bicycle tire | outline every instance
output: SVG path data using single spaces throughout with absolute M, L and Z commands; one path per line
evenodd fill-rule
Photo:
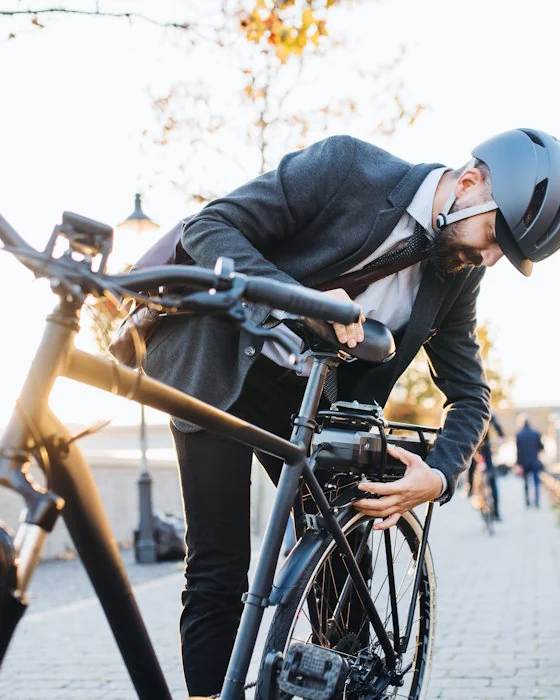
M 485 504 L 485 508 L 483 514 L 484 521 L 486 529 L 489 535 L 494 535 L 494 513 L 495 507 L 494 502 L 494 498 L 488 472 L 486 471 L 484 475 L 483 486 L 483 492 Z
M 415 621 L 410 638 L 409 651 L 413 650 L 413 666 L 404 678 L 411 682 L 407 696 L 399 686 L 379 696 L 380 698 L 407 697 L 411 700 L 426 700 L 435 633 L 436 609 L 436 579 L 429 545 L 426 549 L 422 575 L 415 607 Z M 302 616 L 307 616 L 303 608 L 314 583 L 339 550 L 330 534 L 323 545 L 303 567 L 294 586 L 293 594 L 287 602 L 277 607 L 265 644 L 257 685 L 256 699 L 266 700 L 258 693 L 263 681 L 263 663 L 270 651 L 279 651 L 285 653 L 292 639 L 296 640 L 294 630 Z M 401 595 L 401 600 L 405 598 L 413 580 L 415 567 L 410 565 L 414 560 L 419 548 L 422 527 L 415 514 L 407 513 L 400 519 L 391 536 L 398 545 L 393 548 L 393 559 L 395 563 L 406 542 L 408 553 L 405 573 L 410 581 Z M 369 522 L 371 518 L 354 511 L 341 527 L 347 536 Z M 373 564 L 370 581 L 370 590 L 377 590 L 373 582 L 379 580 L 379 574 L 383 577 L 380 546 L 375 543 L 376 556 L 374 561 L 374 547 L 370 547 Z M 406 625 L 406 615 L 401 615 L 401 607 L 399 604 L 399 626 L 401 636 Z M 392 622 L 386 614 L 385 624 L 392 636 Z M 372 536 L 382 542 L 383 536 L 379 531 L 372 531 Z M 347 655 L 341 648 L 344 644 L 344 638 L 338 642 L 338 650 Z M 376 602 L 379 611 L 382 616 L 383 606 Z M 377 593 L 378 602 L 382 590 Z M 375 641 L 369 645 L 375 647 Z M 370 627 L 369 634 L 374 634 Z M 388 590 L 388 584 L 383 586 Z

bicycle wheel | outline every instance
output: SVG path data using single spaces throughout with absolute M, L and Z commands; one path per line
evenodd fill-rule
M 492 489 L 488 472 L 485 472 L 484 475 L 482 487 L 484 504 L 481 510 L 486 530 L 490 536 L 494 534 L 494 499 Z
M 360 655 L 361 666 L 385 665 L 383 651 L 356 595 L 352 595 L 353 585 L 342 565 L 340 552 L 331 536 L 326 536 L 324 544 L 301 571 L 290 600 L 277 608 L 264 648 L 263 663 L 270 651 L 286 652 L 293 642 L 319 645 L 336 651 L 345 657 L 351 668 Z M 383 532 L 371 530 L 372 518 L 353 511 L 342 528 L 355 552 L 368 541 L 359 565 L 368 583 L 371 595 L 390 638 L 394 639 L 395 621 L 391 612 L 388 565 L 393 567 L 397 598 L 397 613 L 399 636 L 403 635 L 411 602 L 416 557 L 419 549 L 422 528 L 415 515 L 407 512 L 390 532 L 392 553 L 388 559 Z M 425 700 L 435 632 L 435 605 L 436 581 L 430 550 L 427 546 L 418 595 L 414 603 L 413 624 L 408 648 L 400 660 L 400 668 L 409 670 L 402 675 L 403 686 L 391 685 L 378 694 L 366 696 L 373 699 L 403 698 Z M 351 677 L 360 675 L 355 670 L 350 673 L 343 696 L 349 700 L 365 696 Z M 264 674 L 261 666 L 257 688 Z M 370 679 L 370 687 L 374 685 L 376 679 Z

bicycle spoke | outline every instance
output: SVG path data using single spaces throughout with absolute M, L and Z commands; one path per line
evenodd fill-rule
M 408 648 L 401 652 L 403 667 L 411 667 L 403 677 L 403 686 L 391 685 L 386 689 L 384 697 L 396 700 L 418 698 L 431 642 L 426 640 L 426 633 L 431 631 L 424 621 L 430 618 L 428 603 L 422 588 L 414 602 L 409 598 L 414 584 L 415 560 L 418 539 L 412 539 L 410 525 L 395 529 L 394 533 L 380 533 L 376 542 L 376 533 L 371 529 L 374 519 L 364 518 L 355 520 L 352 529 L 344 531 L 367 584 L 371 597 L 380 615 L 383 626 L 390 636 L 392 646 L 398 648 L 401 637 L 401 620 L 411 618 L 413 630 Z M 303 590 L 298 615 L 289 635 L 288 644 L 297 642 L 330 649 L 342 655 L 352 665 L 360 653 L 379 656 L 382 664 L 386 663 L 386 656 L 381 649 L 379 640 L 360 601 L 354 584 L 336 545 L 332 545 L 314 572 L 311 587 Z M 343 492 L 343 486 L 337 490 Z
M 386 582 L 388 577 L 388 574 L 386 574 L 384 579 L 378 592 L 376 596 L 373 600 L 374 604 L 376 602 Z M 403 542 L 401 544 L 398 552 L 393 560 L 393 562 L 394 562 L 400 553 L 404 544 L 405 540 L 403 538 Z M 406 571 L 404 575 L 405 577 L 406 575 Z

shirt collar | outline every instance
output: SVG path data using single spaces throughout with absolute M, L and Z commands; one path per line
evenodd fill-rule
M 430 171 L 423 181 L 407 208 L 407 213 L 417 221 L 426 231 L 433 241 L 435 238 L 435 233 L 432 227 L 432 215 L 433 205 L 436 189 L 443 174 L 449 168 L 442 167 Z

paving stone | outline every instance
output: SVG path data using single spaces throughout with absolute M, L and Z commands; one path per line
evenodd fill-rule
M 547 506 L 538 511 L 526 511 L 523 506 L 522 483 L 512 477 L 499 480 L 504 522 L 497 524 L 494 538 L 483 534 L 479 516 L 458 493 L 451 503 L 435 510 L 430 541 L 438 582 L 438 604 L 435 652 L 427 700 L 489 700 L 505 698 L 516 700 L 559 700 L 560 694 L 560 632 L 557 625 L 560 618 L 560 533 L 553 513 Z M 0 673 L 0 700 L 132 700 L 136 697 L 104 616 L 79 561 L 42 563 L 32 584 L 33 600 L 17 631 Z M 132 581 L 135 594 L 175 700 L 185 700 L 186 694 L 180 659 L 178 624 L 183 576 L 181 563 L 135 565 L 131 552 L 124 552 L 124 562 Z M 260 657 L 256 650 L 249 676 L 254 679 Z M 266 620 L 270 620 L 271 610 L 266 610 Z

